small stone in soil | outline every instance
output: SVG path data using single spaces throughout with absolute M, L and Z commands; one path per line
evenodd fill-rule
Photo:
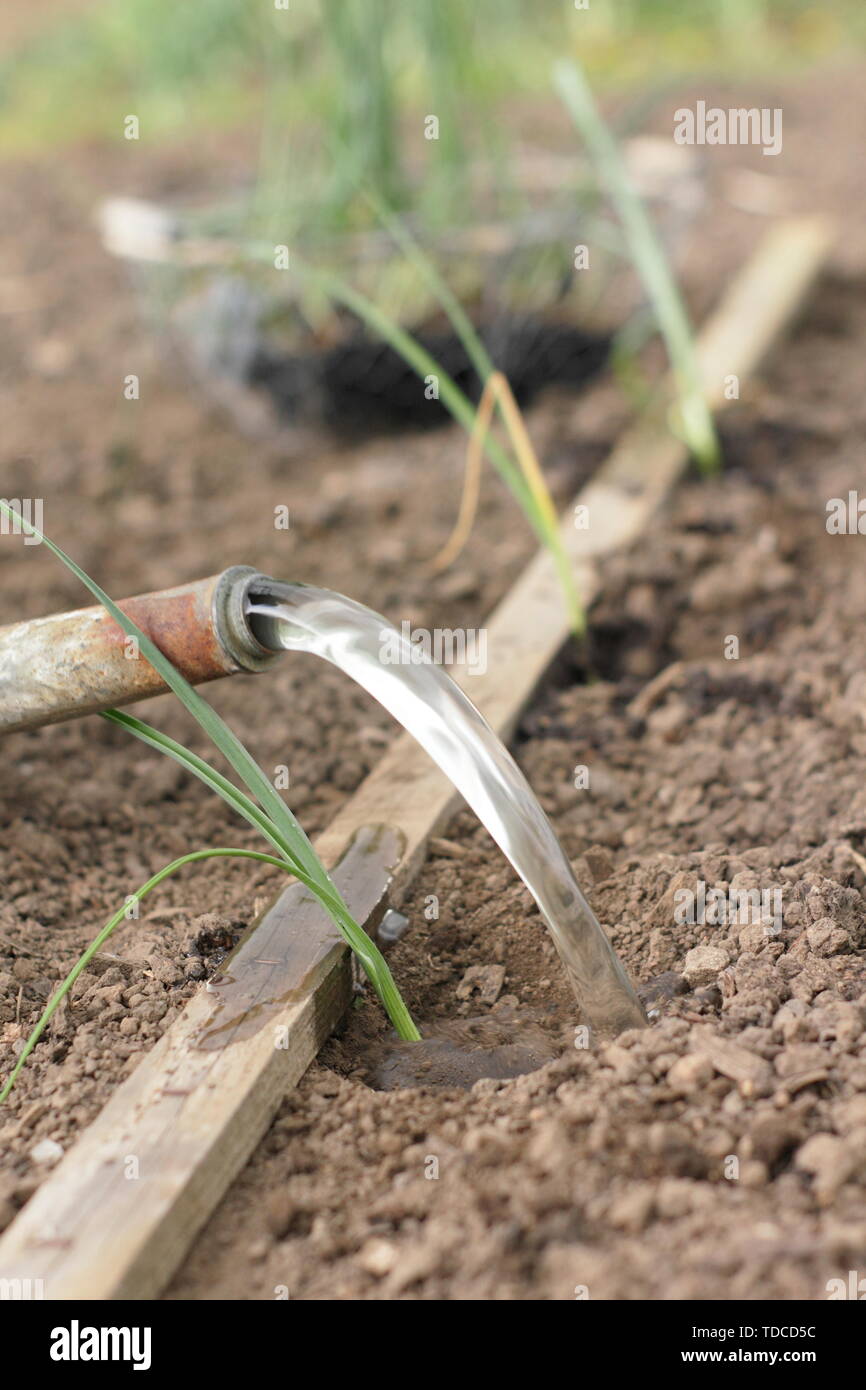
M 357 1262 L 361 1268 L 375 1277 L 380 1278 L 390 1273 L 396 1264 L 398 1256 L 398 1250 L 392 1243 L 382 1238 L 375 1238 L 368 1241 L 361 1249 L 357 1257 Z
M 44 1139 L 35 1145 L 30 1154 L 34 1162 L 41 1165 L 54 1165 L 63 1155 L 63 1147 L 55 1141 L 50 1139 Z
M 465 857 L 466 849 L 456 842 L 440 837 L 432 837 L 428 843 L 428 849 L 431 857 L 439 857 L 459 859 Z
M 377 932 L 380 942 L 386 945 L 394 944 L 402 937 L 409 926 L 409 918 L 393 909 L 387 909 Z
M 729 963 L 728 953 L 718 947 L 708 946 L 698 946 L 687 953 L 682 973 L 692 988 L 713 983 L 721 972 Z
M 493 1004 L 500 994 L 505 978 L 505 966 L 490 964 L 482 966 L 472 966 L 467 969 L 456 989 L 457 998 L 464 1000 L 477 993 L 480 1003 Z

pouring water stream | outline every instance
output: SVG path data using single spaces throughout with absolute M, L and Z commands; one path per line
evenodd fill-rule
M 460 687 L 440 666 L 419 659 L 417 648 L 380 615 L 347 597 L 314 586 L 261 579 L 247 596 L 246 613 L 251 630 L 264 648 L 308 651 L 337 666 L 371 694 L 419 743 L 460 792 L 502 850 L 534 898 L 550 932 L 583 1013 L 597 1030 L 610 1034 L 645 1025 L 646 1015 L 605 933 L 580 890 L 564 852 L 529 785 L 514 760 Z

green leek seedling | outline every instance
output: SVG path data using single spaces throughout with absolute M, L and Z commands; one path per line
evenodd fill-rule
M 714 423 L 702 387 L 698 360 L 688 316 L 663 250 L 643 204 L 631 184 L 615 140 L 602 119 L 584 75 L 574 63 L 562 60 L 554 67 L 554 81 L 562 99 L 585 142 L 603 183 L 607 188 L 623 228 L 631 258 L 649 296 L 669 356 L 677 392 L 678 429 L 703 472 L 717 472 L 722 459 Z
M 215 744 L 248 789 L 251 796 L 182 745 L 130 715 L 114 709 L 103 716 L 182 765 L 212 789 L 269 841 L 277 856 L 257 856 L 267 862 L 274 862 L 304 883 L 317 898 L 360 961 L 400 1038 L 414 1042 L 421 1037 L 400 995 L 384 957 L 354 918 L 294 815 L 232 730 L 140 629 L 64 551 L 1 499 L 0 511 L 27 535 L 40 539 L 84 585 L 126 633 L 137 639 L 141 655 L 150 662 Z M 25 1056 L 29 1054 L 54 1010 L 92 954 L 120 922 L 127 904 L 106 926 L 50 1002 L 0 1096 L 4 1100 Z M 144 896 L 168 875 L 185 864 L 207 856 L 236 854 L 256 858 L 252 851 L 210 850 L 191 853 L 160 871 L 134 897 Z

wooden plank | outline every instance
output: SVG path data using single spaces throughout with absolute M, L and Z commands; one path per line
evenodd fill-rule
M 282 1096 L 295 1084 L 345 1010 L 350 989 L 347 950 L 318 906 L 294 885 L 264 914 L 225 973 L 233 978 L 200 991 L 63 1160 L 0 1240 L 0 1279 L 42 1279 L 47 1299 L 153 1298 L 163 1289 L 196 1235 L 266 1130 Z M 394 860 L 390 897 L 396 902 L 423 862 L 427 842 L 451 815 L 460 798 L 414 741 L 403 735 L 317 841 L 317 849 L 334 871 L 351 905 L 364 923 L 381 910 Z M 817 221 L 799 221 L 776 226 L 731 288 L 698 340 L 706 396 L 715 407 L 723 404 L 723 380 L 732 373 L 745 378 L 793 314 L 829 248 L 829 230 Z M 662 407 L 629 429 L 601 470 L 575 501 L 589 508 L 589 530 L 575 530 L 571 508 L 563 520 L 563 535 L 587 605 L 599 593 L 598 557 L 635 541 L 687 463 L 684 447 L 669 434 Z M 497 732 L 506 739 L 567 635 L 557 577 L 548 553 L 542 551 L 531 563 L 488 622 L 488 671 L 484 674 L 455 673 Z

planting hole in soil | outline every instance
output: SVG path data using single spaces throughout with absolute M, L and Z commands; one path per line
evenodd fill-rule
M 556 1042 L 533 1014 L 504 1003 L 487 1014 L 449 1022 L 439 1021 L 426 1027 L 421 1042 L 411 1044 L 389 1041 L 373 1044 L 361 1050 L 359 1058 L 367 1083 L 374 1090 L 388 1091 L 415 1087 L 468 1090 L 480 1080 L 502 1080 L 533 1072 L 559 1055 Z

